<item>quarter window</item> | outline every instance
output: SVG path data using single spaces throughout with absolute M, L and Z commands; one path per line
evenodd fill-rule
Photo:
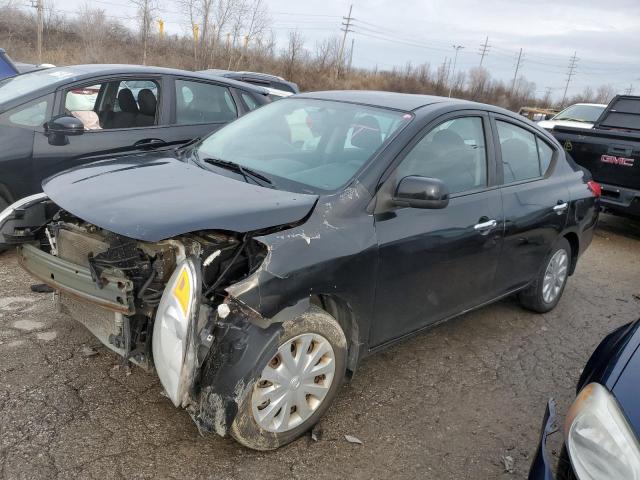
M 504 176 L 504 183 L 510 183 L 535 178 L 541 176 L 541 169 L 536 138 L 534 134 L 522 128 L 507 122 L 497 121 L 498 136 L 500 143 Z
M 487 186 L 487 160 L 482 117 L 463 117 L 447 121 L 435 127 L 418 143 L 404 159 L 398 169 L 399 179 L 406 176 L 415 175 L 440 179 L 447 185 L 451 193 L 457 193 Z
M 241 95 L 244 102 L 250 111 L 255 110 L 259 106 L 255 99 L 249 94 L 241 91 Z
M 539 138 L 537 138 L 538 150 L 539 157 L 540 161 L 541 173 L 544 175 L 547 171 L 550 165 L 553 155 L 553 150 L 547 143 L 543 141 Z
M 14 125 L 28 127 L 37 127 L 43 125 L 46 120 L 46 116 L 48 108 L 48 102 L 46 98 L 41 98 L 19 107 L 9 112 L 8 121 Z
M 205 123 L 225 123 L 237 118 L 237 110 L 228 88 L 217 85 L 190 81 L 176 80 L 175 84 L 176 90 L 176 123 L 182 125 Z

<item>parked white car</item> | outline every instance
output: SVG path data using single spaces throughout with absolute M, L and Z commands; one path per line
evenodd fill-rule
M 548 130 L 552 130 L 556 126 L 565 126 L 569 127 L 590 129 L 606 107 L 606 104 L 578 103 L 568 107 L 557 114 L 549 120 L 538 121 L 538 125 Z

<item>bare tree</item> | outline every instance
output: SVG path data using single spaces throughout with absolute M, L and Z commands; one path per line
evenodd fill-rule
M 297 30 L 290 32 L 289 37 L 288 45 L 283 54 L 283 68 L 285 76 L 292 78 L 296 71 L 298 64 L 304 55 L 304 38 Z
M 199 27 L 199 8 L 200 0 L 180 0 L 178 3 L 189 20 L 189 27 L 193 40 L 193 69 L 198 70 L 198 40 L 196 37 L 196 32 Z
M 597 89 L 595 99 L 595 103 L 609 103 L 616 94 L 616 89 L 612 85 L 608 84 L 609 85 L 602 85 Z
M 262 0 L 253 0 L 245 4 L 245 8 L 241 8 L 244 12 L 243 18 L 244 28 L 244 43 L 239 56 L 235 64 L 235 69 L 238 69 L 246 54 L 249 47 L 249 44 L 261 38 L 268 29 L 270 24 L 270 20 L 267 7 Z
M 148 43 L 152 27 L 153 16 L 158 7 L 157 6 L 156 0 L 130 0 L 138 9 L 138 17 L 140 28 L 140 33 L 143 46 L 142 64 L 146 66 L 147 56 Z
M 108 27 L 104 9 L 90 7 L 88 4 L 84 4 L 80 9 L 76 23 L 76 28 L 78 33 L 82 40 L 85 50 L 86 63 L 101 61 L 104 49 L 104 45 L 108 32 Z

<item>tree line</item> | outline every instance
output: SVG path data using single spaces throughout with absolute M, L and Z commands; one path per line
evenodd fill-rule
M 523 106 L 562 107 L 551 100 L 550 91 L 543 96 L 536 96 L 536 85 L 520 75 L 515 82 L 505 82 L 492 76 L 490 70 L 480 67 L 452 74 L 446 65 L 412 64 L 386 69 L 351 68 L 348 55 L 341 52 L 341 38 L 336 35 L 308 45 L 301 30 L 291 31 L 285 46 L 278 46 L 272 27 L 273 23 L 265 0 L 177 0 L 185 19 L 184 34 L 164 35 L 155 20 L 160 17 L 157 0 L 129 0 L 137 9 L 138 29 L 134 30 L 126 26 L 113 11 L 85 5 L 73 13 L 48 6 L 44 18 L 43 58 L 45 62 L 60 65 L 87 63 L 117 63 L 144 64 L 193 70 L 213 68 L 257 71 L 279 75 L 297 83 L 302 90 L 365 89 L 429 94 L 446 96 L 451 88 L 452 96 L 501 106 L 516 111 Z M 36 22 L 33 12 L 24 10 L 18 0 L 0 0 L 0 45 L 16 60 L 35 63 Z M 566 104 L 581 102 L 607 103 L 616 92 L 612 85 L 603 85 L 596 88 L 588 87 L 581 93 L 568 98 Z

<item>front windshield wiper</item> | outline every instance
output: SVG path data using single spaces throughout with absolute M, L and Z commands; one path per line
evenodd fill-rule
M 264 187 L 266 183 L 270 188 L 275 188 L 273 181 L 260 173 L 247 167 L 245 167 L 235 162 L 214 158 L 209 157 L 201 160 L 202 162 L 237 172 L 241 174 L 247 183 L 249 183 L 249 177 L 257 184 Z
M 191 140 L 175 148 L 175 151 L 179 154 L 177 155 L 182 155 L 186 150 L 187 148 L 200 141 L 201 137 L 196 137 Z

